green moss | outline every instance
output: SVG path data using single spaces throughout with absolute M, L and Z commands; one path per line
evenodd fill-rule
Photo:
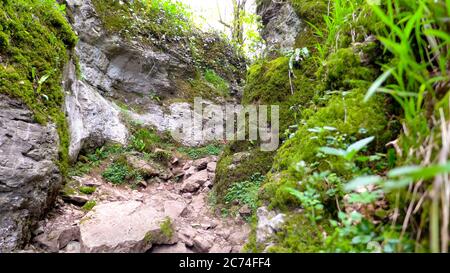
M 290 0 L 296 12 L 300 18 L 315 25 L 319 26 L 323 25 L 323 15 L 327 13 L 329 1 L 327 0 Z
M 77 42 L 77 38 L 66 20 L 64 15 L 55 1 L 40 1 L 36 0 L 24 1 L 0 1 L 0 51 L 2 55 L 3 63 L 0 67 L 0 92 L 20 99 L 33 111 L 36 121 L 43 124 L 50 121 L 56 124 L 60 140 L 60 169 L 66 175 L 68 163 L 68 149 L 69 141 L 67 124 L 62 106 L 64 102 L 64 93 L 61 86 L 63 66 L 69 61 L 69 54 Z M 46 81 L 40 85 L 39 80 L 44 77 L 49 77 Z
M 83 186 L 81 187 L 77 190 L 80 190 L 78 191 L 84 194 L 90 195 L 94 193 L 96 190 L 96 188 L 94 187 L 89 187 Z
M 328 90 L 348 90 L 361 87 L 366 87 L 375 80 L 378 73 L 378 71 L 372 67 L 369 67 L 361 65 L 361 61 L 359 55 L 356 54 L 352 48 L 346 48 L 340 49 L 337 52 L 330 55 L 323 66 L 318 72 L 319 77 L 324 79 L 325 83 L 325 88 Z
M 172 224 L 172 220 L 168 217 L 160 224 L 160 228 L 162 233 L 167 239 L 171 239 L 172 238 L 174 234 L 174 230 Z
M 276 234 L 275 240 L 276 245 L 268 249 L 268 253 L 315 253 L 320 252 L 323 248 L 323 237 L 322 230 L 327 229 L 327 225 L 319 227 L 311 224 L 311 222 L 307 219 L 303 213 L 299 214 L 295 214 L 288 216 L 286 221 L 281 231 Z
M 203 74 L 199 72 L 196 72 L 194 78 L 186 80 L 187 79 L 176 79 L 175 82 L 179 91 L 179 96 L 184 98 L 192 103 L 195 97 L 199 97 L 213 101 L 219 101 L 217 100 L 230 97 L 230 92 L 229 83 L 218 75 L 211 72 Z
M 134 38 L 138 36 L 144 37 L 149 35 L 155 38 L 163 38 L 163 36 L 173 37 L 184 34 L 192 27 L 188 17 L 190 16 L 184 6 L 180 3 L 173 1 L 162 0 L 144 1 L 128 1 L 123 2 L 111 0 L 92 0 L 93 4 L 97 13 L 107 30 L 112 33 L 116 34 L 118 33 L 127 38 Z M 137 16 L 140 20 L 135 20 Z
M 204 73 L 204 78 L 206 81 L 214 86 L 214 88 L 221 92 L 224 96 L 229 95 L 230 87 L 227 81 L 226 81 L 213 70 L 209 69 L 207 69 Z
M 266 174 L 270 169 L 272 164 L 274 152 L 264 152 L 260 151 L 259 147 L 255 147 L 251 144 L 246 142 L 235 142 L 227 147 L 226 146 L 224 153 L 218 162 L 216 172 L 214 187 L 214 192 L 217 197 L 217 202 L 221 204 L 225 203 L 224 198 L 229 189 L 234 183 L 250 180 L 255 173 Z M 233 163 L 233 154 L 240 152 L 249 153 L 239 162 Z
M 96 201 L 92 200 L 88 201 L 82 208 L 83 210 L 87 212 L 92 210 L 96 205 L 97 204 Z
M 219 156 L 223 150 L 223 145 L 217 144 L 209 144 L 209 145 L 202 147 L 182 147 L 178 148 L 178 152 L 185 154 L 190 158 L 195 160 L 198 159 L 209 156 Z

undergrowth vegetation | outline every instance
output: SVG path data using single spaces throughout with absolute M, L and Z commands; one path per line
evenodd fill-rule
M 275 59 L 257 61 L 249 70 L 244 103 L 280 103 L 283 132 L 283 146 L 277 151 L 272 167 L 263 183 L 259 200 L 271 209 L 287 215 L 283 228 L 271 239 L 269 252 L 447 252 L 449 248 L 449 212 L 448 175 L 450 171 L 448 159 L 449 111 L 449 55 L 450 39 L 447 21 L 450 15 L 450 2 L 421 0 L 402 1 L 390 0 L 374 5 L 367 1 L 351 1 L 291 0 L 299 16 L 307 21 L 309 27 L 297 37 L 298 49 L 292 53 L 281 52 Z M 265 248 L 254 240 L 247 245 L 248 251 L 260 251 Z M 235 181 L 231 187 L 243 186 Z M 300 52 L 310 52 L 301 56 Z

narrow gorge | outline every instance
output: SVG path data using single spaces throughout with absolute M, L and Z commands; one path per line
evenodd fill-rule
M 165 0 L 0 0 L 0 253 L 173 253 L 448 252 L 450 235 L 449 130 L 450 50 L 450 1 L 398 0 L 382 2 L 370 0 L 284 0 L 230 1 L 232 23 L 225 23 L 218 4 L 217 22 L 196 23 L 200 16 L 179 1 Z M 263 149 L 268 131 L 276 134 L 277 149 L 267 151 Z M 225 31 L 204 27 L 218 23 Z M 225 119 L 231 105 L 232 123 Z M 272 119 L 260 118 L 267 111 Z

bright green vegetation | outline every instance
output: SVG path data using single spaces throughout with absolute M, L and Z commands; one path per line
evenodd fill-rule
M 213 70 L 209 69 L 207 69 L 204 74 L 204 77 L 207 82 L 214 86 L 215 89 L 221 91 L 223 95 L 227 95 L 229 92 L 229 87 L 230 89 L 228 82 L 225 80 L 220 76 Z
M 229 188 L 233 186 L 233 184 L 249 180 L 256 173 L 265 174 L 271 169 L 274 153 L 262 152 L 259 148 L 258 143 L 253 144 L 241 141 L 243 142 L 234 142 L 226 146 L 217 164 L 215 182 L 213 191 L 218 205 L 225 204 L 224 198 Z M 234 162 L 234 154 L 239 153 L 244 155 L 238 162 Z
M 114 184 L 122 184 L 124 183 L 126 179 L 130 178 L 130 170 L 127 165 L 118 163 L 115 163 L 111 165 L 103 172 L 102 176 L 108 181 Z
M 449 229 L 447 221 L 443 221 L 449 200 L 441 194 L 448 185 L 444 183 L 450 170 L 445 148 L 447 140 L 443 139 L 442 124 L 449 118 L 448 93 L 448 65 L 450 41 L 449 30 L 443 19 L 449 16 L 450 1 L 435 2 L 423 0 L 399 1 L 386 1 L 380 6 L 373 6 L 364 1 L 335 0 L 331 2 L 322 0 L 290 0 L 299 16 L 309 22 L 309 28 L 297 36 L 297 47 L 305 49 L 311 54 L 292 63 L 292 56 L 304 49 L 257 61 L 249 68 L 243 101 L 247 103 L 279 104 L 283 144 L 274 156 L 269 154 L 270 160 L 262 163 L 251 147 L 236 149 L 234 144 L 227 146 L 219 162 L 215 187 L 215 201 L 220 204 L 245 194 L 249 178 L 248 169 L 266 174 L 257 202 L 287 215 L 287 219 L 281 231 L 274 236 L 270 252 L 435 252 L 448 251 L 449 241 L 445 235 Z M 233 153 L 249 151 L 251 159 L 233 163 Z M 247 247 L 247 251 L 263 251 L 265 246 L 257 246 L 254 233 Z M 232 188 L 224 198 L 220 194 Z M 261 172 L 255 166 L 266 166 Z M 360 187 L 369 187 L 365 192 Z
M 92 210 L 96 205 L 97 204 L 96 201 L 92 200 L 88 201 L 82 208 L 85 212 L 88 212 Z
M 112 163 L 106 168 L 102 174 L 102 177 L 109 182 L 113 184 L 120 185 L 127 183 L 133 182 L 137 182 L 143 180 L 143 174 L 141 174 L 139 170 L 137 170 L 130 166 L 127 160 L 126 155 L 120 155 L 114 159 Z
M 178 152 L 188 155 L 190 158 L 195 160 L 198 159 L 209 156 L 219 156 L 223 149 L 223 145 L 215 144 L 209 144 L 209 145 L 202 147 L 182 147 L 178 148 Z
M 167 0 L 152 0 L 134 1 L 123 3 L 113 0 L 108 1 L 102 0 L 92 0 L 94 6 L 106 28 L 113 33 L 118 33 L 126 37 L 133 38 L 143 37 L 151 39 L 160 39 L 164 36 L 169 36 L 166 38 L 172 38 L 186 34 L 191 30 L 190 14 L 184 5 L 178 2 Z M 136 17 L 140 17 L 140 20 L 129 20 Z
M 153 129 L 144 128 L 140 126 L 136 126 L 132 128 L 132 135 L 130 143 L 129 149 L 134 150 L 139 152 L 152 153 L 157 149 L 166 149 L 174 147 L 174 143 L 172 138 L 171 138 L 170 134 L 162 134 L 164 135 L 159 134 Z
M 69 169 L 68 175 L 71 177 L 76 176 L 82 176 L 88 173 L 94 169 L 100 166 L 102 162 L 111 156 L 123 153 L 127 150 L 119 145 L 108 145 L 97 149 L 93 152 L 89 153 L 86 155 L 80 155 L 77 163 Z
M 160 224 L 160 228 L 162 233 L 165 237 L 170 239 L 172 238 L 174 234 L 174 230 L 172 224 L 172 220 L 168 217 Z
M 264 181 L 265 177 L 258 173 L 252 175 L 248 181 L 239 182 L 232 185 L 228 190 L 224 198 L 227 205 L 232 203 L 232 202 L 236 201 L 243 205 L 247 205 L 253 210 L 257 209 L 258 201 L 258 196 L 259 190 L 263 181 Z
M 79 188 L 79 191 L 84 194 L 90 195 L 94 193 L 96 190 L 96 188 L 95 187 L 91 187 L 83 186 Z
M 63 67 L 68 61 L 73 48 L 77 42 L 77 38 L 67 21 L 64 12 L 64 7 L 57 4 L 52 0 L 2 0 L 0 6 L 0 93 L 4 93 L 20 99 L 33 111 L 36 121 L 42 124 L 49 122 L 56 123 L 60 139 L 60 170 L 66 174 L 68 163 L 68 138 L 67 125 L 62 107 L 64 100 L 64 93 L 61 86 Z

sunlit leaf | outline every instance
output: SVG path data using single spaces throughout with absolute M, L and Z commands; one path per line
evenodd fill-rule
M 364 101 L 367 102 L 377 91 L 384 83 L 391 74 L 393 69 L 392 67 L 391 69 L 390 69 L 382 74 L 372 85 L 369 89 L 365 97 Z
M 363 176 L 355 179 L 346 184 L 344 189 L 348 192 L 370 185 L 374 185 L 382 181 L 382 178 L 378 176 Z
M 375 137 L 372 136 L 359 141 L 349 146 L 347 150 L 349 152 L 354 151 L 358 152 L 364 148 L 373 141 L 374 141 Z
M 320 150 L 319 151 L 325 154 L 329 155 L 333 155 L 342 157 L 346 156 L 346 151 L 345 151 L 341 149 L 337 149 L 329 147 L 322 147 L 318 149 Z

